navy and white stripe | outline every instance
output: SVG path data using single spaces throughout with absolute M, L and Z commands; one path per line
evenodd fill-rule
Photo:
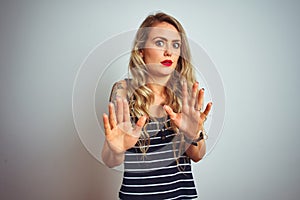
M 145 200 L 149 199 L 154 200 L 167 199 L 171 200 L 180 199 L 192 199 L 197 198 L 197 194 L 191 170 L 191 162 L 185 153 L 182 155 L 178 155 L 178 149 L 180 142 L 179 138 L 170 127 L 169 119 L 165 120 L 160 118 L 155 121 L 150 121 L 147 125 L 147 131 L 150 136 L 150 144 L 149 148 L 145 154 L 140 151 L 140 147 L 138 145 L 128 150 L 125 154 L 123 182 L 119 194 L 119 198 L 123 200 L 136 200 L 141 199 Z M 178 162 L 177 163 L 174 154 L 174 150 L 178 158 Z

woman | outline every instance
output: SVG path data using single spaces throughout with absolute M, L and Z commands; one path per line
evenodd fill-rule
M 204 123 L 212 105 L 210 101 L 202 111 L 204 89 L 197 90 L 199 85 L 195 80 L 193 68 L 190 62 L 190 52 L 186 35 L 182 26 L 176 19 L 164 13 L 158 13 L 149 16 L 144 20 L 137 32 L 130 58 L 129 67 L 132 78 L 120 81 L 113 86 L 109 106 L 109 116 L 104 113 L 103 118 L 106 140 L 102 150 L 102 159 L 107 166 L 114 167 L 124 163 L 124 168 L 123 182 L 119 194 L 119 199 L 195 199 L 197 195 L 191 170 L 191 160 L 197 162 L 202 159 L 206 150 L 205 142 Z

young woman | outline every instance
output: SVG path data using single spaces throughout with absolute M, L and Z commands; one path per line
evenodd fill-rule
M 176 19 L 164 13 L 157 13 L 146 18 L 141 25 L 136 35 L 129 63 L 129 67 L 131 75 L 130 79 L 122 80 L 114 84 L 110 98 L 109 109 L 109 115 L 104 114 L 103 118 L 106 140 L 102 150 L 102 159 L 107 166 L 114 167 L 124 163 L 124 169 L 123 182 L 119 194 L 119 199 L 156 199 L 191 199 L 198 198 L 191 170 L 191 160 L 198 163 L 206 153 L 204 123 L 212 105 L 210 101 L 203 110 L 204 89 L 198 89 L 199 85 L 195 80 L 194 71 L 190 61 L 190 51 L 184 29 Z

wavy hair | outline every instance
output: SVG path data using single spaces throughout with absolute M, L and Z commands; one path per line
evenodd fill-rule
M 129 63 L 129 68 L 132 78 L 128 85 L 128 93 L 131 116 L 137 119 L 144 115 L 150 116 L 149 109 L 154 100 L 154 95 L 151 89 L 146 85 L 147 75 L 148 77 L 146 65 L 140 53 L 143 49 L 148 38 L 149 33 L 152 27 L 161 22 L 166 22 L 174 26 L 181 36 L 180 54 L 177 65 L 165 88 L 166 101 L 165 104 L 170 106 L 175 112 L 180 112 L 182 107 L 182 82 L 184 79 L 187 83 L 189 89 L 195 81 L 195 77 L 193 68 L 190 62 L 191 58 L 190 50 L 186 34 L 181 24 L 173 16 L 160 12 L 148 16 L 141 24 L 137 32 L 134 40 Z M 144 130 L 140 138 L 144 138 L 146 142 L 150 135 Z M 171 124 L 172 128 L 177 132 L 178 132 L 177 128 Z M 143 149 L 144 153 L 147 149 Z

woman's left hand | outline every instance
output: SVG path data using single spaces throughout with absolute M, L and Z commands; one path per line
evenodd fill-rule
M 187 87 L 187 83 L 185 82 L 183 83 L 182 94 L 182 112 L 178 113 L 173 112 L 172 108 L 166 105 L 164 107 L 165 110 L 170 117 L 170 118 L 179 129 L 180 131 L 184 132 L 185 136 L 191 139 L 195 139 L 197 137 L 197 133 L 201 130 L 203 130 L 203 125 L 206 119 L 206 118 L 210 111 L 212 106 L 212 102 L 208 103 L 205 108 L 203 112 L 201 112 L 202 107 L 204 99 L 204 90 L 203 88 L 198 91 L 198 89 L 199 83 L 197 82 L 193 84 L 192 90 L 192 94 L 190 96 L 188 93 Z

